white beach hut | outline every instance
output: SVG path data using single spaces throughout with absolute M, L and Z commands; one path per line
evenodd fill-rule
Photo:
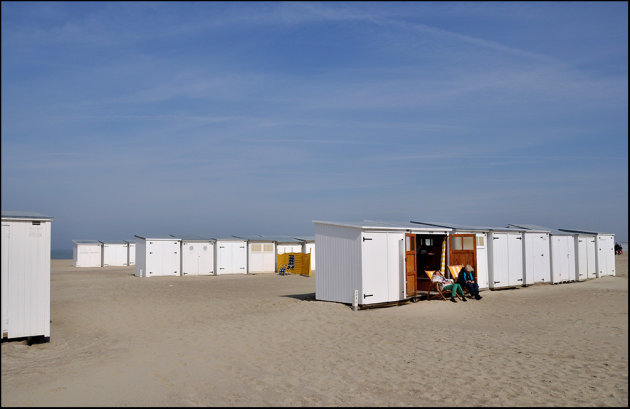
M 316 284 L 316 300 L 353 303 L 356 291 L 357 296 L 356 301 L 357 305 L 365 305 L 395 302 L 417 296 L 420 291 L 427 291 L 431 286 L 430 280 L 423 271 L 440 269 L 442 244 L 451 229 L 438 227 L 425 227 L 407 222 L 396 223 L 371 221 L 343 222 L 314 221 L 317 265 Z M 421 254 L 415 250 L 419 249 L 425 250 Z
M 135 241 L 125 240 L 127 244 L 127 250 L 128 248 L 127 257 L 127 265 L 132 266 L 130 265 L 135 265 L 136 251 L 135 249 L 136 243 Z
M 494 289 L 519 286 L 523 285 L 524 275 L 524 262 L 523 231 L 518 229 L 510 228 L 493 228 L 488 233 L 488 264 L 489 288 Z
M 314 271 L 316 267 L 315 258 L 316 258 L 315 253 L 315 236 L 295 236 L 294 238 L 298 240 L 302 241 L 302 252 L 305 254 L 311 254 L 310 259 L 311 266 L 311 270 Z
M 293 237 L 287 236 L 263 236 L 266 238 L 274 240 L 276 244 L 276 254 L 295 253 L 303 253 L 303 245 L 304 241 Z
M 551 283 L 551 263 L 550 230 L 542 228 L 536 228 L 530 225 L 528 229 L 517 225 L 508 224 L 507 228 L 521 229 L 523 236 L 523 269 L 524 273 L 523 280 L 523 285 L 530 285 L 536 283 Z
M 448 233 L 446 261 L 446 265 L 463 265 L 470 264 L 473 268 L 475 272 L 478 284 L 480 289 L 489 289 L 487 237 L 490 228 L 478 226 L 467 226 L 450 223 L 434 222 L 410 221 L 412 223 L 424 226 L 436 226 L 452 229 Z
M 102 244 L 100 241 L 92 240 L 73 240 L 73 265 L 76 267 L 102 267 Z
M 545 231 L 549 232 L 550 250 L 550 282 L 554 284 L 564 282 L 576 281 L 576 266 L 575 257 L 576 253 L 575 246 L 575 233 L 564 232 L 553 228 L 530 224 L 509 224 L 510 227 L 520 228 L 531 231 Z
M 180 276 L 181 268 L 180 246 L 181 238 L 175 238 L 169 235 L 135 235 L 136 239 L 136 254 L 135 275 L 139 277 L 172 276 Z
M 235 238 L 246 240 L 247 244 L 247 273 L 274 273 L 276 270 L 276 244 L 274 240 L 258 235 L 234 235 Z
M 7 211 L 2 211 L 1 216 L 2 226 L 1 267 L 1 331 L 3 339 L 27 338 L 29 345 L 34 338 L 50 341 L 50 270 L 51 226 L 53 218 L 38 213 Z
M 247 274 L 247 240 L 232 237 L 230 238 L 217 238 L 215 243 L 216 251 L 216 275 L 233 274 Z
M 101 241 L 102 247 L 102 267 L 111 266 L 128 266 L 128 243 L 125 241 L 109 241 L 107 242 Z
M 573 229 L 559 229 L 559 230 L 583 235 L 588 237 L 590 236 L 595 238 L 595 256 L 596 270 L 595 275 L 598 277 L 609 275 L 615 275 L 615 260 L 614 247 L 615 239 L 613 234 Z M 587 249 L 588 258 L 591 254 L 590 249 Z M 590 244 L 590 240 L 586 242 Z
M 181 238 L 181 272 L 182 276 L 187 275 L 215 275 L 215 239 L 207 237 L 190 235 L 171 235 L 172 237 Z

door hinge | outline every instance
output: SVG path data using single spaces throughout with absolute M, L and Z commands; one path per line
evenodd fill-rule
M 363 241 L 370 240 L 372 240 L 372 238 L 369 238 L 363 237 Z
M 370 297 L 374 295 L 372 294 L 364 294 L 364 298 Z

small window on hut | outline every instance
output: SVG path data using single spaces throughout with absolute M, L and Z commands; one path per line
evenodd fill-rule
M 261 249 L 262 245 L 260 244 L 252 244 L 251 248 L 252 250 L 252 252 L 259 252 L 263 251 Z
M 463 249 L 466 250 L 474 250 L 474 238 L 472 237 L 463 237 Z
M 477 247 L 483 248 L 484 246 L 485 248 L 485 237 L 483 236 L 478 236 L 476 237 L 477 243 Z
M 453 250 L 463 250 L 462 237 L 453 237 L 452 241 L 453 245 Z
M 264 250 L 262 251 L 267 252 L 273 252 L 273 244 L 264 244 Z

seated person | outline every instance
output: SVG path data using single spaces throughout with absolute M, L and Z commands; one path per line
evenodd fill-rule
M 458 276 L 458 282 L 462 287 L 467 289 L 470 294 L 478 300 L 482 298 L 479 294 L 479 288 L 474 276 L 474 271 L 471 265 L 467 265 L 463 267 Z
M 438 283 L 438 287 L 440 291 L 451 290 L 451 302 L 456 303 L 456 294 L 459 294 L 464 302 L 467 301 L 465 296 L 461 287 L 458 283 L 454 283 L 452 279 L 446 279 L 442 274 L 440 270 L 438 270 L 433 273 L 432 282 Z

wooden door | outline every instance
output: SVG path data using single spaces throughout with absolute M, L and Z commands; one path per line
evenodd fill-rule
M 476 253 L 476 238 L 475 234 L 452 234 L 449 239 L 449 258 L 448 265 L 470 265 L 474 268 L 475 279 L 477 276 Z
M 406 290 L 407 296 L 415 296 L 417 288 L 416 245 L 416 238 L 415 234 L 405 234 L 405 258 L 406 280 Z

